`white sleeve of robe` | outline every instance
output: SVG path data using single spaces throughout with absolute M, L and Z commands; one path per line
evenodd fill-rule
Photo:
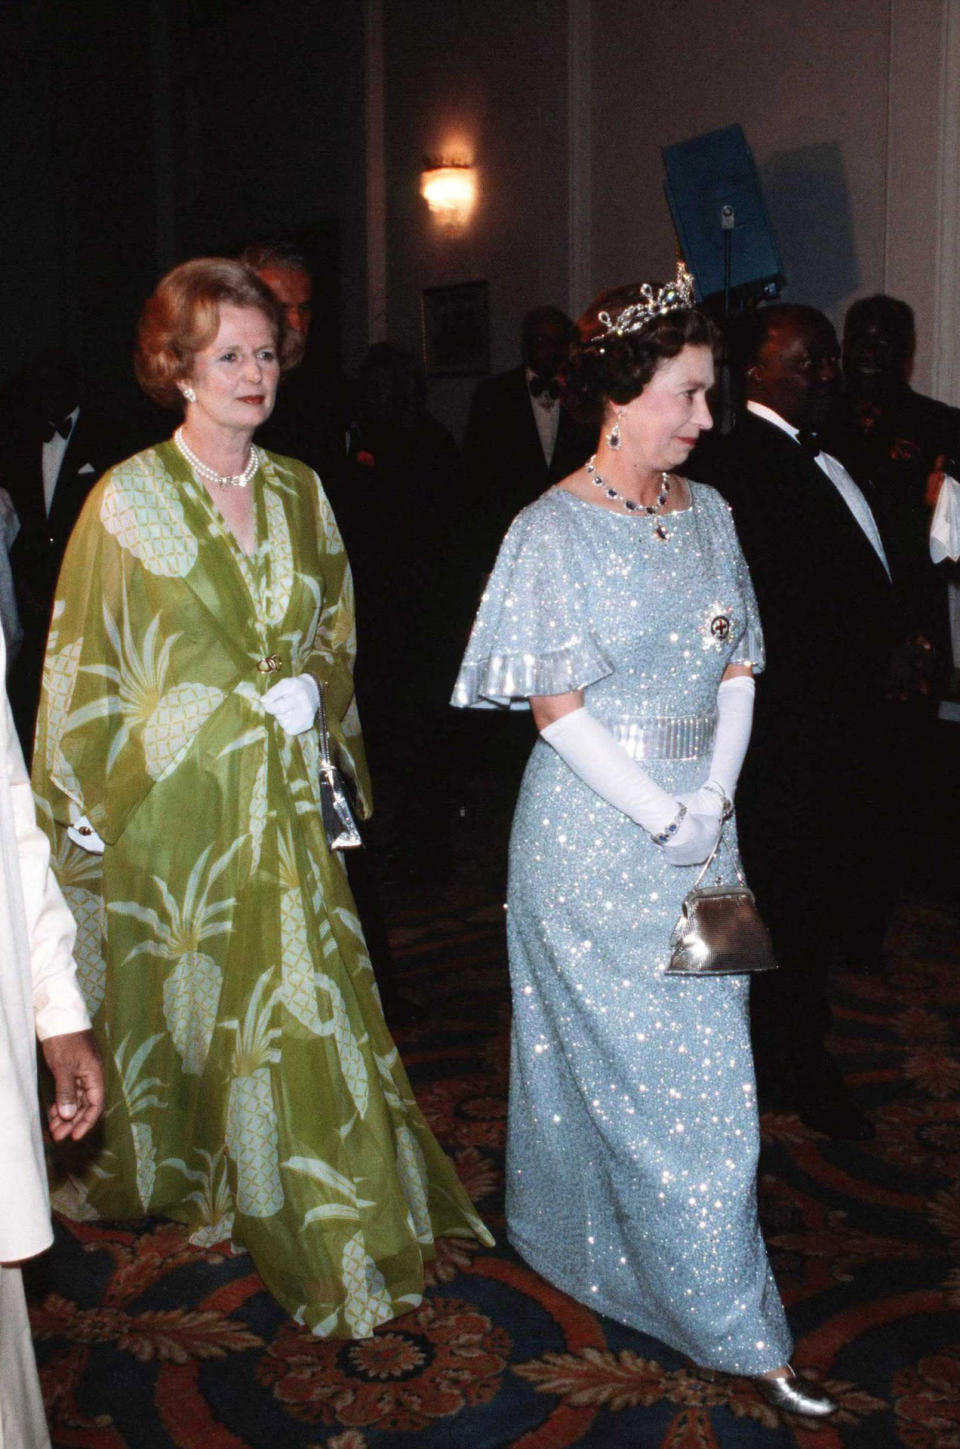
M 5 693 L 0 711 L 0 1172 L 4 1184 L 0 1197 L 0 1262 L 15 1262 L 43 1250 L 52 1239 L 37 1095 L 36 1040 L 89 1027 L 89 1018 L 77 983 L 73 951 L 75 924 L 50 869 L 48 840 L 36 823 L 31 788 Z M 0 682 L 4 673 L 4 646 L 0 637 Z

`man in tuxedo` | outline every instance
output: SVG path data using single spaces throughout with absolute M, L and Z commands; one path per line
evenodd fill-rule
M 54 346 L 36 354 L 25 370 L 23 389 L 0 431 L 0 485 L 8 491 L 21 525 L 9 553 L 23 637 L 22 646 L 10 670 L 9 693 L 24 755 L 29 761 L 51 608 L 65 547 L 90 489 L 107 467 L 123 458 L 127 450 L 116 426 L 81 401 L 80 367 L 74 353 Z
M 894 591 L 880 533 L 863 494 L 838 460 L 820 449 L 814 431 L 826 418 L 840 382 L 837 338 L 826 316 L 809 307 L 776 305 L 745 316 L 731 343 L 732 363 L 743 375 L 747 409 L 732 432 L 687 465 L 691 476 L 712 484 L 729 500 L 755 586 L 766 642 L 767 668 L 758 678 L 753 736 L 738 791 L 737 818 L 744 864 L 761 913 L 771 929 L 779 969 L 752 982 L 753 1035 L 761 1104 L 799 1112 L 808 1124 L 837 1136 L 871 1136 L 870 1124 L 851 1104 L 824 1040 L 829 1026 L 828 977 L 830 968 L 852 944 L 861 950 L 870 937 L 875 954 L 887 919 L 889 758 L 884 751 L 885 687 L 894 638 Z
M 467 485 L 471 495 L 470 526 L 475 529 L 474 546 L 483 550 L 482 572 L 489 571 L 503 535 L 516 513 L 548 487 L 579 468 L 597 445 L 594 433 L 577 422 L 561 401 L 561 376 L 576 329 L 564 313 L 549 305 L 528 312 L 523 321 L 521 335 L 522 365 L 479 383 L 473 398 L 463 448 Z
M 502 539 L 515 515 L 548 487 L 579 468 L 596 447 L 596 432 L 579 424 L 563 403 L 561 377 L 576 330 L 568 317 L 557 308 L 544 305 L 525 314 L 521 331 L 522 363 L 511 370 L 482 381 L 474 391 L 463 448 L 466 502 L 453 543 L 463 564 L 465 605 L 460 626 L 463 646 L 487 575 L 492 567 Z M 501 798 L 514 799 L 534 737 L 526 712 L 506 711 L 473 718 L 474 711 L 457 711 L 452 728 L 464 757 L 471 760 L 473 768 L 496 782 Z
M 258 431 L 257 442 L 267 449 L 305 462 L 317 472 L 335 504 L 346 473 L 346 423 L 342 415 L 342 382 L 324 359 L 323 348 L 328 339 L 314 335 L 313 344 L 308 346 L 313 316 L 313 280 L 306 257 L 295 246 L 278 240 L 248 245 L 238 259 L 254 271 L 281 303 L 288 328 L 299 337 L 303 350 L 298 366 L 283 376 L 273 413 Z
M 916 342 L 914 314 L 908 303 L 879 293 L 855 302 L 846 313 L 842 351 L 843 389 L 824 433 L 828 448 L 842 459 L 868 497 L 884 538 L 906 622 L 915 646 L 916 684 L 921 690 L 949 670 L 950 650 L 946 576 L 931 560 L 929 549 L 930 519 L 943 471 L 956 477 L 960 468 L 960 410 L 914 391 L 910 385 Z M 909 688 L 910 652 L 902 658 L 904 688 Z

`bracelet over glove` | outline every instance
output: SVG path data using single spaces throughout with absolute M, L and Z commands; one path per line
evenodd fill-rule
M 582 707 L 566 714 L 544 727 L 541 734 L 578 776 L 596 793 L 647 831 L 673 864 L 690 864 L 704 861 L 712 848 L 711 828 L 689 814 L 685 806 L 656 783 L 613 737 L 607 728 Z

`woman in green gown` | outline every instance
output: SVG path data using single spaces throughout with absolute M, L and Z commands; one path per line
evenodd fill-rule
M 104 1131 L 55 1194 L 55 1205 L 70 1218 L 168 1216 L 188 1225 L 193 1243 L 206 1246 L 228 1239 L 249 1251 L 268 1288 L 288 1311 L 319 1335 L 357 1338 L 419 1303 L 436 1235 L 459 1234 L 492 1241 L 420 1114 L 387 1029 L 340 856 L 328 850 L 319 807 L 316 712 L 322 687 L 333 747 L 367 811 L 369 784 L 353 694 L 354 614 L 350 572 L 334 518 L 317 476 L 301 463 L 256 449 L 252 433 L 270 414 L 290 346 L 281 311 L 269 290 L 238 262 L 200 258 L 170 272 L 143 309 L 136 360 L 138 379 L 153 399 L 185 409 L 175 437 L 112 468 L 93 490 L 68 548 L 53 609 L 35 751 L 34 782 L 62 884 L 79 924 L 78 964 L 108 1073 Z

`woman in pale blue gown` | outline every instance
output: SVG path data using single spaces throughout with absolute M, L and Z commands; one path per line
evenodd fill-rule
M 791 1339 L 756 1217 L 756 1169 L 759 1140 L 745 975 L 695 979 L 666 976 L 672 926 L 729 812 L 753 717 L 753 675 L 764 663 L 755 598 L 727 505 L 715 492 L 676 473 L 711 419 L 705 397 L 714 380 L 711 324 L 692 307 L 692 280 L 681 266 L 673 283 L 619 289 L 598 299 L 581 319 L 567 384 L 581 405 L 594 405 L 601 433 L 596 455 L 521 512 L 507 533 L 479 610 L 453 698 L 460 707 L 531 707 L 539 735 L 524 776 L 511 836 L 508 931 L 514 1010 L 507 1168 L 507 1225 L 512 1244 L 544 1278 L 596 1311 L 661 1339 L 705 1370 L 748 1376 L 779 1408 L 818 1417 L 836 1408 L 821 1390 L 795 1377 L 788 1364 Z M 734 821 L 727 821 L 713 872 L 733 881 L 739 869 Z

